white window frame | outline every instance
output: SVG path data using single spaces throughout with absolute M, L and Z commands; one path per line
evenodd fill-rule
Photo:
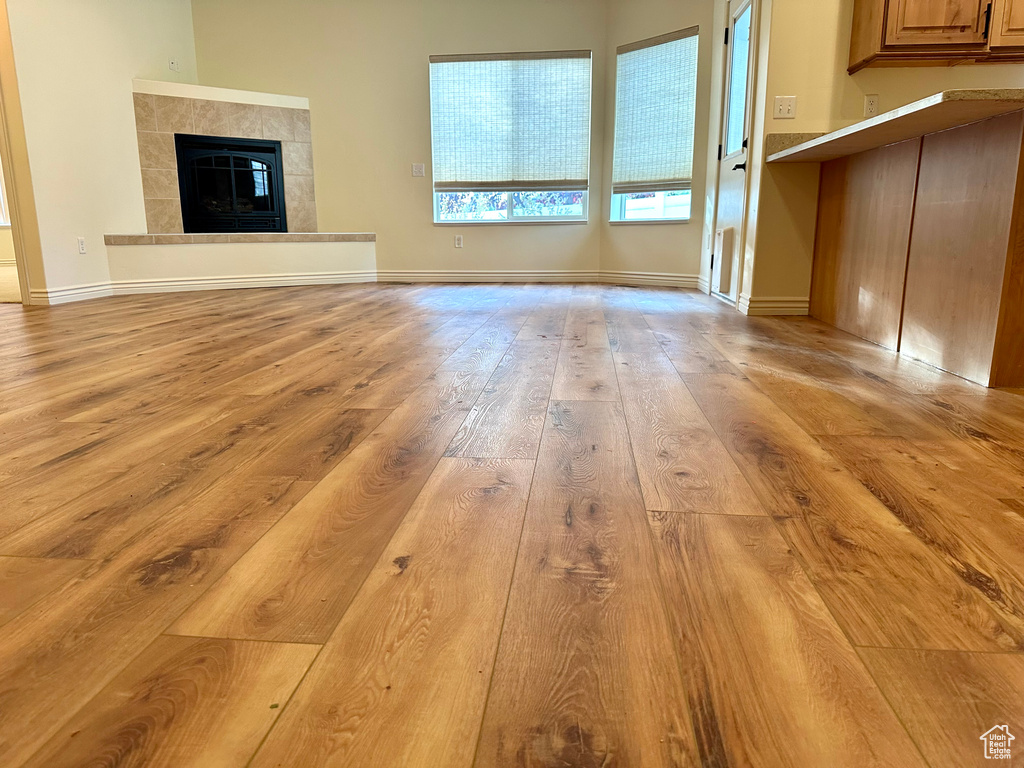
M 625 212 L 627 193 L 612 193 L 611 200 L 610 218 L 609 223 L 614 225 L 627 224 L 656 224 L 660 223 L 673 224 L 682 224 L 689 223 L 692 219 L 693 193 L 692 189 L 677 191 L 686 191 L 690 193 L 690 205 L 691 215 L 687 217 L 634 218 L 630 219 L 625 218 Z
M 589 219 L 589 191 L 582 191 L 583 197 L 583 214 L 579 216 L 514 216 L 514 194 L 523 190 L 494 190 L 495 192 L 507 195 L 507 217 L 503 219 L 486 220 L 478 219 L 440 219 L 439 195 L 452 192 L 448 190 L 435 190 L 433 206 L 434 210 L 434 224 L 441 226 L 532 224 L 588 223 Z M 564 191 L 579 191 L 577 190 L 550 190 L 555 192 Z M 527 192 L 535 192 L 540 190 L 527 190 Z

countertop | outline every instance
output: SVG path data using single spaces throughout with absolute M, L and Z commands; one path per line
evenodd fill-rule
M 769 134 L 765 142 L 769 153 L 767 163 L 821 162 L 838 158 L 1024 109 L 1024 89 L 1004 89 L 961 89 L 944 91 L 845 128 L 794 144 L 787 137 L 807 136 L 798 134 Z

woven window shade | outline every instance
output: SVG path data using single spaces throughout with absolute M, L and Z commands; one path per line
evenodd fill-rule
M 589 177 L 591 102 L 591 51 L 562 52 L 430 57 L 431 118 L 434 188 L 439 191 L 538 190 L 587 190 Z
M 613 194 L 689 189 L 692 182 L 694 145 L 698 39 L 698 28 L 692 28 L 618 48 L 613 176 Z

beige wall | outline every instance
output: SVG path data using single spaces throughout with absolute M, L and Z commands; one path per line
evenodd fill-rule
M 7 226 L 0 226 L 0 265 L 12 265 L 15 261 L 14 245 L 11 228 Z
M 283 5 L 275 0 L 201 0 L 193 8 L 199 74 L 203 84 L 302 95 L 310 101 L 320 231 L 373 231 L 378 234 L 377 257 L 381 272 L 427 270 L 598 270 L 600 255 L 604 133 L 606 42 L 605 3 L 593 0 L 518 0 L 512 4 L 473 0 L 389 0 L 317 1 Z M 447 53 L 591 48 L 594 52 L 591 222 L 571 225 L 433 226 L 430 148 L 428 55 Z M 411 177 L 412 163 L 427 163 L 428 178 Z M 465 247 L 459 251 L 452 246 L 456 234 L 464 235 Z
M 104 233 L 145 231 L 145 215 L 135 133 L 131 81 L 135 77 L 194 82 L 196 74 L 190 0 L 7 0 L 14 55 L 46 283 L 34 278 L 32 290 L 65 288 L 109 281 L 109 271 L 103 237 Z M 76 237 L 86 237 L 89 254 L 79 255 Z M 168 60 L 178 59 L 180 72 L 169 71 Z
M 671 273 L 695 276 L 699 274 L 705 206 L 705 194 L 709 134 L 704 128 L 710 120 L 713 60 L 713 23 L 714 6 L 712 2 L 680 2 L 676 0 L 635 0 L 609 3 L 608 22 L 607 76 L 609 85 L 605 117 L 607 128 L 605 132 L 603 195 L 599 213 L 602 224 L 602 269 L 608 271 Z M 691 222 L 684 224 L 609 224 L 612 159 L 614 147 L 614 88 L 616 72 L 615 50 L 621 45 L 692 26 L 700 26 L 697 106 Z M 598 215 L 598 210 L 592 207 L 592 215 Z
M 863 97 L 868 94 L 879 94 L 881 111 L 888 111 L 947 88 L 1019 86 L 1024 82 L 1024 64 L 979 64 L 950 67 L 914 67 L 865 69 L 851 76 L 846 73 L 854 0 L 824 1 L 814 0 L 765 0 L 770 21 L 770 45 L 767 55 L 767 74 L 761 118 L 765 133 L 826 132 L 863 120 Z M 817 165 L 811 165 L 763 166 L 751 214 L 752 240 L 748 239 L 748 249 L 754 256 L 752 281 L 744 289 L 756 297 L 806 297 L 809 293 L 817 193 Z M 798 96 L 797 118 L 790 120 L 775 120 L 771 114 L 775 95 Z
M 605 112 L 604 178 L 600 214 L 602 225 L 601 268 L 607 271 L 663 272 L 690 275 L 699 274 L 702 225 L 705 210 L 705 188 L 707 183 L 709 134 L 704 128 L 710 119 L 711 102 L 714 6 L 712 2 L 680 2 L 676 0 L 633 0 L 633 2 L 610 2 L 608 8 L 608 99 Z M 615 79 L 615 50 L 618 46 L 690 27 L 700 27 L 697 81 L 696 133 L 693 150 L 693 190 L 690 222 L 683 224 L 609 224 L 611 176 L 611 159 L 614 151 Z

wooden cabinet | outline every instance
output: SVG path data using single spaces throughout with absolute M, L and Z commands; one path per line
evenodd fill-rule
M 1024 50 L 1024 3 L 1019 0 L 993 0 L 992 9 L 992 18 L 990 24 L 990 47 L 994 54 L 1003 49 L 1018 47 Z
M 850 73 L 869 66 L 947 65 L 956 63 L 1024 60 L 1024 0 L 855 0 L 853 29 L 850 56 Z
M 945 45 L 983 46 L 985 42 L 986 24 L 989 0 L 889 0 L 884 39 L 886 46 L 922 46 Z
M 986 386 L 1024 387 L 1024 210 L 1024 111 L 1016 111 L 822 163 L 811 300 L 812 316 L 901 353 Z

